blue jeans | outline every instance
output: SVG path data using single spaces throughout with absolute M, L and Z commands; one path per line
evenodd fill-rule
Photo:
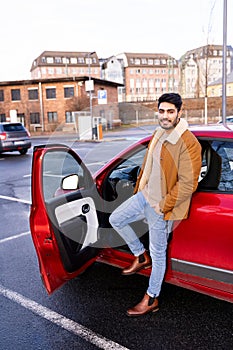
M 136 257 L 144 253 L 145 249 L 142 243 L 132 228 L 129 224 L 136 221 L 144 219 L 147 221 L 149 230 L 149 248 L 152 261 L 152 269 L 149 281 L 149 285 L 147 290 L 147 294 L 152 297 L 157 297 L 160 293 L 161 287 L 164 277 L 166 266 L 166 259 L 167 241 L 172 228 L 173 221 L 165 221 L 162 215 L 157 214 L 153 208 L 149 204 L 146 200 L 142 192 L 138 192 L 120 205 L 119 207 L 114 210 L 109 219 L 112 226 L 126 242 L 132 252 Z

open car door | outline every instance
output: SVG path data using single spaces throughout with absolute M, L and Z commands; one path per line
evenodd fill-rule
M 101 200 L 98 195 L 94 181 L 89 171 L 75 152 L 68 147 L 63 145 L 46 145 L 34 147 L 32 167 L 32 203 L 30 217 L 30 225 L 33 242 L 37 253 L 41 276 L 46 289 L 49 294 L 66 282 L 79 274 L 95 261 L 101 245 L 98 244 L 99 212 L 96 208 L 97 205 L 101 206 Z

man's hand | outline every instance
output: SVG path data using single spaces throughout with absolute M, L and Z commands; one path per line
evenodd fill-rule
M 159 205 L 159 203 L 158 203 L 154 206 L 155 212 L 159 215 L 163 215 L 163 213 L 160 208 Z

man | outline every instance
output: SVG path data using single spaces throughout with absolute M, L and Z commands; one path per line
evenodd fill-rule
M 166 258 L 167 242 L 174 220 L 187 219 L 192 193 L 196 190 L 201 166 L 201 147 L 197 139 L 188 129 L 188 124 L 184 119 L 180 119 L 181 115 L 182 100 L 180 95 L 176 93 L 165 93 L 158 99 L 158 117 L 159 127 L 155 132 L 149 145 L 135 188 L 135 194 L 114 210 L 110 217 L 110 222 L 112 226 L 126 242 L 135 257 L 133 263 L 122 271 L 122 275 L 130 275 L 144 268 L 152 267 L 148 289 L 140 303 L 126 311 L 128 316 L 139 316 L 158 310 L 158 299 L 166 268 Z M 149 230 L 149 254 L 129 224 L 144 217 L 147 221 Z

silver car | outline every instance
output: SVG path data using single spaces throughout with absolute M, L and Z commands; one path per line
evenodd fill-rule
M 18 122 L 14 123 L 2 122 L 4 123 L 0 123 L 0 153 L 7 152 L 20 151 L 18 152 L 22 155 L 26 154 L 28 150 L 31 146 L 31 140 L 30 135 L 28 131 L 22 124 Z

